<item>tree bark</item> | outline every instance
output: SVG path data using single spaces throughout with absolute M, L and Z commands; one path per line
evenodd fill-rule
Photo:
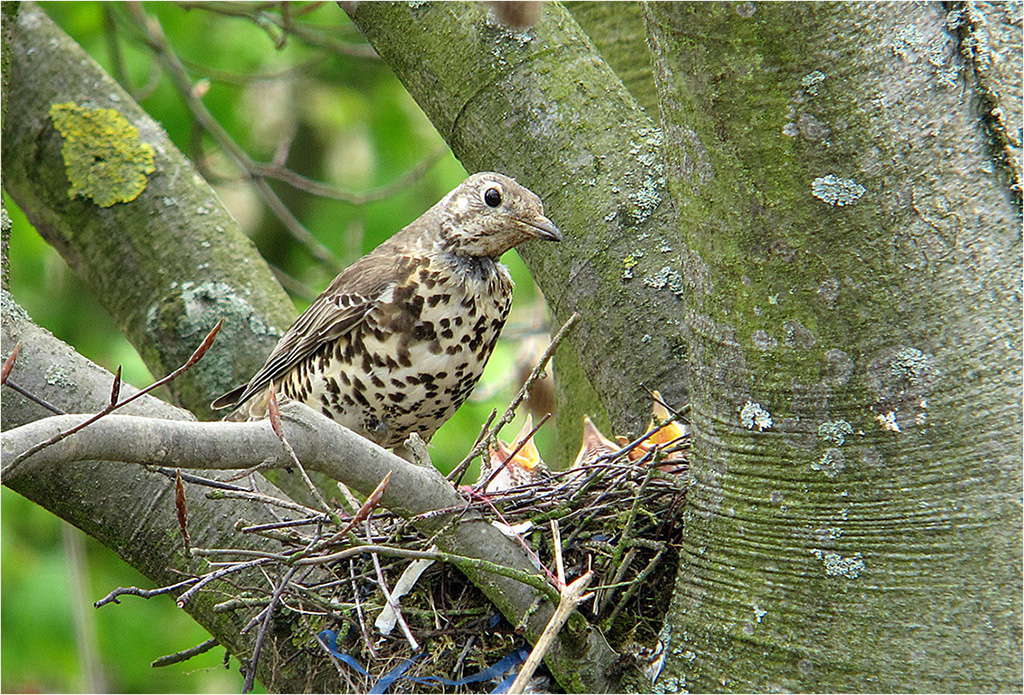
M 974 6 L 913 8 L 897 5 L 652 5 L 647 20 L 659 86 L 666 155 L 645 170 L 664 172 L 675 206 L 662 201 L 654 228 L 667 252 L 664 272 L 631 258 L 645 284 L 626 283 L 624 297 L 660 294 L 680 301 L 658 304 L 654 329 L 635 334 L 637 316 L 601 292 L 621 289 L 625 245 L 649 227 L 603 225 L 593 200 L 614 198 L 613 186 L 580 189 L 595 173 L 580 163 L 589 154 L 614 152 L 610 178 L 631 171 L 629 128 L 615 110 L 629 101 L 605 66 L 581 57 L 590 49 L 579 29 L 554 5 L 530 34 L 510 34 L 467 7 L 360 4 L 352 16 L 469 168 L 504 168 L 540 191 L 571 242 L 539 259 L 523 252 L 557 314 L 570 304 L 584 317 L 577 347 L 581 362 L 618 428 L 636 421 L 622 414 L 633 385 L 644 380 L 674 394 L 686 393 L 688 367 L 694 400 L 696 504 L 688 511 L 684 561 L 669 630 L 672 657 L 662 686 L 713 689 L 1011 688 L 1020 686 L 1020 490 L 1019 326 L 1004 317 L 1020 315 L 1019 163 L 1014 158 L 1014 105 L 993 113 L 991 95 L 1020 92 L 981 84 L 964 47 L 1009 45 L 1014 23 L 971 20 Z M 617 376 L 599 366 L 612 339 L 594 335 L 603 329 L 617 337 Z M 536 169 L 537 151 L 561 153 L 557 161 Z M 976 25 L 1001 39 L 982 44 L 968 29 Z M 1007 58 L 988 56 L 988 80 L 1012 72 L 991 69 Z M 655 349 L 630 353 L 647 337 L 657 336 Z M 575 269 L 600 265 L 605 272 L 581 276 Z M 587 103 L 589 90 L 606 92 L 598 103 Z
M 259 367 L 296 312 L 255 247 L 225 209 L 214 192 L 151 117 L 34 3 L 23 3 L 12 39 L 10 101 L 18 107 L 9 110 L 4 126 L 4 186 L 46 240 L 55 247 L 105 306 L 155 376 L 163 376 L 184 362 L 217 320 L 226 319 L 216 347 L 201 364 L 171 387 L 181 405 L 208 417 L 211 399 L 249 378 Z M 85 110 L 112 109 L 138 130 L 136 138 L 126 133 L 119 145 L 152 147 L 154 168 L 135 199 L 102 207 L 91 197 L 70 196 L 67 168 L 75 165 L 75 155 L 61 148 L 68 142 L 57 129 L 50 110 L 56 104 L 72 104 Z M 97 143 L 100 127 L 79 134 L 85 142 Z M 92 144 L 94 159 L 110 156 Z M 117 183 L 109 178 L 96 184 L 99 189 Z
M 558 320 L 577 310 L 583 316 L 572 343 L 579 364 L 618 433 L 637 429 L 649 407 L 641 385 L 660 389 L 674 405 L 692 397 L 693 460 L 680 571 L 664 637 L 669 655 L 658 690 L 1020 690 L 1021 684 L 1020 135 L 1019 21 L 998 5 L 808 4 L 649 4 L 643 14 L 652 61 L 662 128 L 639 105 L 568 13 L 552 3 L 532 31 L 511 31 L 491 21 L 484 6 L 459 3 L 359 3 L 350 13 L 470 170 L 497 168 L 537 191 L 568 239 L 558 247 L 523 251 Z M 45 96 L 22 136 L 10 136 L 15 112 L 8 112 L 4 143 L 18 143 L 14 189 L 34 191 L 25 163 L 45 156 L 45 178 L 64 175 Z M 68 198 L 63 182 L 47 194 L 22 195 L 45 227 L 57 214 L 98 215 L 113 227 L 131 222 Z M 120 291 L 122 279 L 88 249 L 107 240 L 57 244 L 108 295 Z M 156 339 L 143 317 L 164 295 L 151 288 L 134 308 L 112 301 L 127 331 L 143 343 Z M 616 44 L 613 13 L 587 19 L 600 45 Z M 220 282 L 226 267 L 195 277 L 196 264 L 182 263 L 180 281 Z M 48 25 L 33 7 L 23 27 L 26 34 Z M 169 254 L 188 251 L 179 238 L 159 235 Z M 584 386 L 569 383 L 570 400 L 583 401 Z
M 673 655 L 665 677 L 689 689 L 994 691 L 1021 688 L 1021 610 L 1020 213 L 1012 173 L 989 139 L 986 113 L 977 111 L 979 85 L 951 26 L 964 18 L 937 5 L 831 4 L 795 5 L 648 5 L 647 18 L 664 123 L 669 187 L 679 212 L 678 235 L 689 249 L 683 274 L 701 278 L 700 288 L 684 298 L 692 389 L 693 465 L 679 580 L 670 618 Z
M 11 111 L 4 130 L 4 185 L 37 227 L 97 293 L 155 373 L 166 373 L 184 362 L 217 319 L 225 318 L 225 329 L 204 359 L 172 387 L 182 402 L 203 415 L 212 396 L 252 372 L 263 358 L 259 345 L 276 340 L 276 326 L 286 325 L 292 312 L 262 259 L 204 182 L 156 124 L 36 6 L 26 2 L 14 36 L 11 93 L 19 108 Z M 40 466 L 41 473 L 12 479 L 11 487 L 96 537 L 157 582 L 171 583 L 169 568 L 178 567 L 172 489 L 165 477 L 129 468 L 130 481 L 116 484 L 125 469 L 96 462 L 67 465 Z M 51 105 L 69 103 L 81 108 L 113 108 L 139 129 L 138 140 L 153 146 L 155 169 L 136 198 L 103 208 L 95 198 L 75 199 L 68 191 L 68 154 L 60 148 L 68 138 L 54 127 Z M 615 690 L 606 670 L 615 657 L 599 632 L 577 619 L 548 655 L 548 662 L 557 677 L 576 690 Z M 71 400 L 52 401 L 67 412 L 97 411 L 106 401 L 75 398 L 88 367 L 65 347 L 53 356 L 30 359 L 23 351 L 18 372 L 32 375 L 30 391 L 47 399 L 57 387 Z M 555 607 L 548 601 L 537 601 L 536 589 L 468 567 L 466 571 L 514 623 L 523 622 L 528 640 L 537 638 Z M 521 548 L 486 524 L 465 523 L 438 538 L 438 545 L 455 554 L 485 557 L 496 564 L 533 571 Z M 293 652 L 284 644 L 261 664 L 261 679 L 268 688 L 287 691 L 322 690 L 321 673 L 301 660 L 288 661 Z M 189 509 L 211 527 L 194 540 L 213 548 L 238 543 L 229 519 L 255 514 L 221 514 L 222 508 L 192 498 Z M 5 347 L 20 340 L 44 351 L 55 340 L 29 323 L 20 308 L 5 293 Z M 213 603 L 196 601 L 197 617 L 234 653 L 244 659 L 251 651 L 250 640 L 237 637 L 238 625 L 205 615 Z M 392 499 L 419 504 L 419 512 L 432 510 L 423 485 L 414 485 Z M 5 394 L 5 429 L 43 415 L 29 404 L 24 419 L 12 416 L 15 399 Z M 135 532 L 140 528 L 161 529 L 166 542 L 142 548 Z M 114 499 L 99 493 L 87 481 L 107 481 Z M 68 487 L 96 495 L 90 504 L 66 492 Z M 445 507 L 455 506 L 461 500 L 448 483 Z M 161 513 L 141 521 L 137 515 L 162 502 Z M 367 487 L 349 476 L 348 482 L 368 495 L 380 478 Z M 405 463 L 384 451 L 392 467 Z M 95 386 L 95 373 L 85 383 Z
M 100 541 L 159 587 L 176 583 L 195 572 L 204 572 L 205 561 L 185 558 L 175 510 L 173 480 L 141 466 L 89 460 L 34 467 L 29 475 L 18 476 L 4 484 Z M 34 395 L 67 412 L 97 412 L 108 402 L 114 377 L 32 322 L 5 290 L 0 297 L 0 328 L 5 360 L 16 343 L 22 343 L 10 379 Z M 189 533 L 194 547 L 238 547 L 267 550 L 267 540 L 234 531 L 233 520 L 243 518 L 254 524 L 277 521 L 261 504 L 243 500 L 223 499 L 211 503 L 200 486 L 186 485 Z M 252 652 L 255 633 L 238 634 L 248 615 L 213 612 L 216 593 L 201 593 L 184 609 L 232 653 L 244 659 Z M 294 669 L 281 670 L 269 659 L 264 659 L 258 675 L 268 689 L 296 692 L 306 689 L 321 689 L 325 682 L 314 678 L 308 655 L 297 652 L 289 640 L 271 636 L 273 651 L 283 660 L 295 656 Z M 49 416 L 49 411 L 5 388 L 3 399 L 3 428 L 7 430 Z M 192 414 L 147 395 L 123 409 L 128 414 L 158 419 L 193 422 Z M 238 580 L 260 585 L 258 577 L 241 573 Z M 267 494 L 285 496 L 265 482 L 260 489 Z M 125 383 L 121 393 L 126 396 L 136 391 Z

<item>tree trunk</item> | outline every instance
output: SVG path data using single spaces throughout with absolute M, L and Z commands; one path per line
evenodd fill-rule
M 732 689 L 982 691 L 1020 689 L 1021 655 L 1020 213 L 1016 171 L 993 143 L 985 100 L 957 24 L 970 21 L 965 7 L 947 11 L 938 6 L 848 4 L 703 6 L 651 4 L 647 16 L 666 135 L 666 159 L 680 237 L 691 250 L 683 272 L 703 281 L 686 299 L 695 455 L 681 566 L 672 615 L 673 677 L 690 689 Z
M 542 191 L 554 219 L 572 231 L 565 247 L 526 259 L 558 316 L 573 307 L 584 317 L 576 345 L 580 361 L 617 427 L 628 426 L 637 382 L 684 395 L 688 369 L 693 398 L 695 483 L 675 604 L 666 633 L 672 649 L 664 686 L 697 689 L 1008 689 L 1020 686 L 1020 303 L 1019 167 L 1013 103 L 993 114 L 996 67 L 1014 59 L 1011 53 L 977 56 L 976 27 L 990 27 L 992 46 L 1012 47 L 1020 28 L 997 7 L 986 26 L 973 6 L 839 5 L 651 4 L 646 15 L 661 103 L 666 159 L 659 159 L 660 134 L 639 118 L 616 80 L 563 10 L 550 5 L 531 35 L 515 35 L 488 23 L 480 9 L 454 5 L 414 7 L 363 3 L 352 15 L 470 169 L 501 167 Z M 644 221 L 606 214 L 598 201 L 613 201 L 635 170 L 650 176 L 660 203 Z M 653 230 L 665 255 L 642 243 Z M 660 199 L 663 172 L 675 205 Z M 650 307 L 656 328 L 636 320 Z M 646 133 L 650 150 L 636 146 L 638 133 Z M 626 308 L 642 296 L 641 312 Z

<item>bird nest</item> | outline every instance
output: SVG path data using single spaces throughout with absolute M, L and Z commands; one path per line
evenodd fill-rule
M 577 608 L 623 656 L 620 667 L 648 668 L 674 584 L 681 513 L 687 478 L 684 465 L 675 464 L 671 473 L 658 470 L 662 452 L 655 448 L 639 458 L 630 458 L 631 449 L 625 447 L 613 455 L 557 473 L 540 474 L 526 484 L 483 494 L 468 493 L 467 506 L 521 541 L 541 571 L 553 578 L 555 563 L 552 532 L 560 534 L 565 577 L 575 577 L 592 569 L 591 597 Z M 407 594 L 400 597 L 400 612 L 408 630 L 396 622 L 381 589 L 382 577 L 391 594 L 424 560 L 376 557 L 362 553 L 328 568 L 334 578 L 312 589 L 320 605 L 331 609 L 319 641 L 327 641 L 325 658 L 332 658 L 355 689 L 366 689 L 375 679 L 361 680 L 346 657 L 351 657 L 377 678 L 400 668 L 411 683 L 396 683 L 391 691 L 474 692 L 473 682 L 459 682 L 490 669 L 521 647 L 528 648 L 517 626 L 507 623 L 483 594 L 449 563 L 435 562 L 422 571 Z M 407 521 L 385 511 L 374 514 L 362 542 L 429 553 L 432 544 Z M 420 647 L 419 656 L 404 632 L 413 635 Z M 380 636 L 380 623 L 390 624 L 389 636 Z

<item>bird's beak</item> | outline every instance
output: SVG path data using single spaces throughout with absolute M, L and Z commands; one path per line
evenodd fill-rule
M 525 230 L 533 237 L 549 241 L 563 241 L 563 234 L 551 221 L 544 216 L 540 215 L 532 219 L 524 219 L 520 218 L 517 220 L 529 229 Z

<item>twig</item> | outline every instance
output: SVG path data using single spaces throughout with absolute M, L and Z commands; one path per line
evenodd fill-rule
M 253 183 L 256 191 L 264 202 L 295 240 L 301 244 L 313 257 L 336 272 L 341 269 L 340 263 L 331 250 L 317 239 L 295 216 L 263 177 L 254 176 Z M 247 162 L 236 162 L 245 171 L 249 171 Z
M 373 644 L 372 636 L 365 622 L 364 613 L 359 595 L 360 594 L 356 580 L 354 568 L 354 564 L 350 559 L 349 564 L 349 572 L 357 616 L 364 641 L 364 645 L 368 650 L 373 659 L 378 658 Z
M 151 662 L 151 667 L 158 668 L 186 661 L 200 654 L 204 653 L 217 646 L 220 642 L 215 638 L 211 638 L 198 645 L 191 648 L 161 657 Z
M 201 9 L 225 15 L 249 19 L 262 29 L 266 30 L 269 22 L 284 34 L 293 36 L 310 45 L 326 49 L 343 56 L 374 59 L 379 57 L 374 49 L 368 44 L 351 43 L 339 40 L 330 35 L 324 34 L 304 24 L 291 22 L 286 18 L 274 13 L 266 12 L 262 6 L 247 3 L 227 2 L 210 2 L 193 1 L 177 3 L 185 9 Z
M 562 589 L 558 606 L 522 667 L 514 682 L 507 692 L 511 694 L 524 693 L 527 684 L 531 678 L 556 637 L 579 603 L 589 598 L 584 593 L 593 576 L 593 572 L 589 570 L 587 572 Z
M 191 547 L 190 536 L 188 530 L 188 523 L 187 504 L 184 489 L 184 484 L 179 470 L 175 480 L 175 508 L 180 531 L 182 536 L 185 557 L 191 557 Z
M 295 527 L 309 525 L 321 521 L 323 517 L 318 516 L 316 517 L 308 517 L 300 519 L 263 524 L 236 527 L 241 533 L 258 533 L 264 531 Z
M 308 75 L 316 67 L 327 59 L 327 54 L 318 54 L 310 58 L 280 70 L 263 72 L 255 72 L 244 74 L 219 69 L 203 63 L 183 57 L 182 62 L 189 68 L 202 74 L 210 80 L 241 86 L 246 86 L 256 82 L 269 82 L 289 78 L 297 75 L 301 76 Z
M 360 193 L 351 192 L 306 177 L 282 166 L 278 162 L 264 163 L 254 160 L 230 135 L 205 106 L 181 58 L 176 54 L 156 18 L 147 15 L 138 7 L 133 5 L 129 10 L 143 35 L 143 39 L 161 62 L 191 111 L 199 127 L 210 134 L 238 168 L 249 180 L 257 193 L 290 234 L 317 260 L 336 271 L 341 268 L 332 251 L 315 237 L 291 212 L 268 183 L 266 179 L 276 179 L 297 189 L 316 195 L 359 205 L 387 198 L 423 176 L 446 152 L 446 148 L 438 148 L 407 172 L 383 186 Z M 282 31 L 300 34 L 306 30 L 275 14 L 257 11 L 258 16 L 272 20 Z M 231 14 L 250 14 L 235 12 L 234 3 L 226 3 L 223 12 Z
M 477 485 L 475 489 L 479 490 L 481 493 L 485 493 L 488 487 L 501 471 L 505 469 L 516 455 L 547 421 L 552 414 L 546 413 L 537 424 L 517 445 L 502 463 L 502 464 L 494 469 L 483 483 Z
M 367 519 L 370 515 L 379 505 L 385 491 L 390 481 L 392 473 L 388 472 L 374 490 L 367 498 L 353 517 L 347 524 L 336 522 L 342 528 L 325 541 L 323 545 L 327 545 L 341 539 L 346 535 L 357 525 Z
M 270 601 L 262 613 L 264 617 L 257 636 L 252 656 L 246 670 L 242 693 L 251 692 L 254 684 L 257 667 L 262 648 L 274 611 L 290 581 L 292 577 L 299 568 L 291 567 L 275 589 Z
M 192 548 L 192 555 L 199 557 L 211 557 L 232 556 L 237 557 L 260 558 L 283 562 L 287 562 L 291 559 L 289 555 L 260 550 L 239 548 Z
M 248 492 L 245 488 L 228 484 L 228 483 L 199 476 L 185 472 L 181 472 L 180 469 L 172 469 L 164 467 L 153 467 L 151 470 L 172 480 L 176 479 L 179 475 L 184 482 L 197 485 L 214 488 L 215 489 Z
M 92 424 L 115 410 L 124 406 L 160 387 L 172 381 L 196 364 L 204 356 L 211 346 L 223 323 L 222 319 L 211 330 L 198 347 L 184 364 L 166 376 L 123 400 L 117 400 L 120 388 L 120 368 L 115 378 L 112 393 L 112 401 L 98 413 L 90 418 L 74 426 L 55 435 L 49 439 L 31 447 L 13 459 L 9 465 L 2 470 L 2 478 L 7 479 L 21 463 L 39 451 L 60 441 Z
M 341 519 L 329 506 L 318 489 L 311 480 L 293 448 L 285 436 L 281 421 L 280 412 L 276 395 L 276 389 L 272 381 L 269 389 L 268 412 L 269 419 L 272 429 L 299 472 L 304 482 L 314 498 L 319 504 L 324 512 L 334 520 L 337 524 L 341 525 Z
M 634 523 L 643 495 L 656 469 L 654 466 L 649 466 L 638 491 L 637 492 L 627 516 L 621 532 L 619 541 L 613 551 L 612 560 L 612 565 L 617 566 L 622 558 L 622 555 L 628 546 Z
M 27 399 L 33 402 L 54 414 L 59 415 L 63 415 L 68 413 L 53 405 L 16 384 L 13 380 L 8 379 L 4 385 Z
M 558 584 L 556 575 L 551 572 L 540 559 L 535 550 L 528 544 L 525 541 L 520 534 L 516 533 L 515 538 L 521 547 L 544 572 L 554 586 Z M 486 495 L 481 495 L 481 498 L 484 503 L 498 518 L 502 523 L 511 528 L 512 526 L 501 512 Z
M 260 493 L 237 490 L 225 490 L 217 489 L 209 492 L 205 495 L 209 499 L 218 499 L 233 498 L 250 500 L 272 505 L 311 516 L 321 514 L 316 510 L 292 501 L 278 498 Z
M 262 607 L 266 605 L 269 599 L 264 597 L 235 597 L 226 601 L 214 605 L 213 610 L 214 613 L 225 613 L 243 608 L 257 606 Z
M 14 365 L 21 348 L 22 344 L 20 340 L 15 346 L 10 354 L 3 364 L 2 369 L 0 369 L 0 385 L 6 384 L 9 375 Z
M 147 590 L 136 587 L 119 587 L 112 591 L 107 595 L 94 603 L 94 608 L 98 608 L 109 603 L 121 604 L 117 597 L 125 595 L 132 595 L 147 599 L 153 597 L 170 593 L 198 581 L 198 578 L 193 577 L 178 583 L 155 589 Z
M 183 97 L 198 124 L 214 138 L 240 170 L 253 177 L 253 183 L 257 192 L 286 228 L 318 260 L 337 270 L 338 265 L 329 249 L 318 241 L 294 217 L 262 177 L 254 173 L 255 162 L 232 138 L 206 107 L 191 80 L 184 65 L 171 46 L 157 19 L 144 13 L 139 4 L 129 4 L 129 10 L 144 35 L 144 40 L 160 61 Z
M 235 572 L 256 567 L 270 561 L 266 558 L 259 558 L 248 562 L 233 564 L 227 567 L 221 568 L 205 575 L 193 584 L 187 591 L 180 595 L 176 601 L 176 605 L 180 608 L 184 608 L 201 588 L 207 584 L 222 577 Z
M 564 562 L 559 524 L 557 519 L 551 519 L 552 544 L 556 568 L 556 575 L 558 582 L 558 587 L 560 591 L 566 586 L 565 577 Z
M 622 609 L 645 583 L 648 577 L 656 567 L 665 552 L 665 548 L 661 547 L 643 570 L 631 581 L 626 583 L 628 587 L 612 612 L 607 619 L 602 621 L 602 626 L 605 630 L 612 625 Z
M 387 604 L 393 610 L 398 623 L 402 631 L 414 653 L 419 652 L 420 648 L 418 643 L 411 631 L 402 613 L 401 607 L 389 589 L 381 567 L 378 555 L 375 553 L 371 553 L 371 557 L 377 577 L 377 582 L 380 589 L 385 598 Z M 367 539 L 371 537 L 369 519 L 366 523 Z
M 432 559 L 485 571 L 519 581 L 540 591 L 553 600 L 557 598 L 558 594 L 554 587 L 540 575 L 528 573 L 481 559 L 439 551 L 424 551 L 378 545 L 361 545 L 352 547 L 327 555 L 303 558 L 295 561 L 295 565 L 312 565 L 327 564 L 369 552 L 377 553 L 381 555 L 413 559 Z
M 513 419 L 517 408 L 527 395 L 529 388 L 540 375 L 564 338 L 580 317 L 575 311 L 562 326 L 553 338 L 519 392 L 498 421 L 487 432 L 483 437 L 478 438 L 477 442 L 466 456 L 449 475 L 447 479 L 459 481 L 471 462 L 486 449 L 487 443 L 509 422 Z

